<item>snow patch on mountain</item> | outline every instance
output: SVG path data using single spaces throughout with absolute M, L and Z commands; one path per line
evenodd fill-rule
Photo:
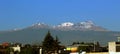
M 65 22 L 55 26 L 51 26 L 43 23 L 37 23 L 32 25 L 31 27 L 34 28 L 44 28 L 58 30 L 83 30 L 81 31 L 86 30 L 84 31 L 88 30 L 101 31 L 107 31 L 107 30 L 99 26 L 96 26 L 95 22 L 94 24 L 93 21 L 88 20 L 90 21 L 85 21 L 77 23 L 67 22 Z
M 74 25 L 75 24 L 70 22 L 67 22 L 63 23 L 57 26 L 60 27 L 69 27 Z
M 30 28 L 48 28 L 50 26 L 44 23 L 35 23 L 37 24 L 33 24 Z
M 85 28 L 88 29 L 93 27 L 94 26 L 96 25 L 91 21 L 86 21 L 82 22 L 79 22 L 81 23 L 77 25 L 80 25 L 81 28 Z

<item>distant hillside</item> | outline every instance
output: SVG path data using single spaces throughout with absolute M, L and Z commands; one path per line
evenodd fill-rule
M 120 32 L 109 31 L 105 29 L 101 30 L 96 30 L 90 29 L 92 30 L 88 29 L 88 27 L 92 28 L 89 26 L 85 28 L 87 29 L 83 28 L 85 29 L 81 28 L 83 29 L 80 28 L 79 30 L 75 30 L 78 29 L 78 28 L 70 30 L 66 29 L 69 26 L 69 25 L 65 28 L 61 27 L 63 28 L 57 28 L 59 27 L 55 28 L 57 27 L 52 28 L 47 25 L 41 24 L 36 24 L 31 26 L 20 30 L 6 31 L 3 32 L 2 30 L 0 33 L 0 40 L 1 44 L 3 42 L 16 42 L 25 43 L 29 43 L 40 42 L 40 44 L 43 40 L 47 32 L 50 31 L 51 33 L 54 37 L 57 36 L 58 36 L 58 37 L 62 44 L 68 45 L 69 44 L 73 44 L 71 43 L 77 41 L 82 42 L 84 41 L 85 42 L 89 42 L 98 41 L 103 45 L 107 44 L 107 42 L 112 41 L 117 41 L 117 37 L 120 33 Z M 73 25 L 72 23 L 70 26 Z M 100 27 L 101 29 L 103 28 L 101 27 Z

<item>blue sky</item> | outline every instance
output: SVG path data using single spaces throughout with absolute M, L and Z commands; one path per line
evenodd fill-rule
M 43 22 L 47 24 L 54 25 L 59 24 L 63 22 L 68 22 L 66 21 L 74 22 L 74 23 L 83 21 L 90 20 L 94 21 L 97 25 L 101 26 L 110 30 L 116 31 L 120 31 L 120 0 L 0 0 L 0 30 L 7 30 L 17 28 L 24 28 L 38 22 Z

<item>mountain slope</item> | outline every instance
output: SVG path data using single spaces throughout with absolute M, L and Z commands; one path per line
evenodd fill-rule
M 112 41 L 116 41 L 117 39 L 117 37 L 120 33 L 120 32 L 109 31 L 105 29 L 104 29 L 101 27 L 97 26 L 92 23 L 89 25 L 89 22 L 88 25 L 84 25 L 84 23 L 73 24 L 67 23 L 63 26 L 61 28 L 61 25 L 53 27 L 50 26 L 45 24 L 42 24 L 38 23 L 40 24 L 35 24 L 31 26 L 20 30 L 8 31 L 0 32 L 0 43 L 5 42 L 16 42 L 25 43 L 29 43 L 40 42 L 40 44 L 43 40 L 47 32 L 50 31 L 53 36 L 53 37 L 58 36 L 59 39 L 62 43 L 63 44 L 67 45 L 72 43 L 73 42 L 77 41 L 81 42 L 86 41 L 84 42 L 89 42 L 98 41 L 103 45 L 107 44 L 107 42 Z M 86 26 L 88 27 L 85 27 Z
M 75 41 L 88 41 L 86 42 L 92 41 L 90 42 L 94 41 L 98 41 L 103 44 L 107 44 L 107 42 L 112 41 L 116 41 L 117 37 L 114 35 L 120 34 L 120 32 L 116 32 L 104 31 L 76 31 L 74 30 L 70 31 L 66 31 L 54 30 L 50 30 L 50 31 L 54 37 L 57 36 L 58 36 L 58 37 L 62 43 L 63 44 L 69 44 Z M 8 32 L 0 33 L 0 39 L 1 41 L 0 42 L 13 42 L 28 43 L 39 42 L 43 41 L 44 38 L 46 34 L 49 29 L 44 29 L 38 28 L 40 29 L 33 29 L 29 28 L 27 29 L 20 30 L 18 31 Z

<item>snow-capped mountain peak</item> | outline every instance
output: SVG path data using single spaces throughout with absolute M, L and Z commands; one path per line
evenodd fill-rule
M 78 23 L 66 22 L 59 24 L 61 25 L 51 26 L 47 24 L 41 23 L 37 23 L 32 25 L 32 28 L 44 28 L 58 30 L 68 30 L 66 31 L 71 30 L 88 30 L 101 31 L 105 31 L 107 30 L 99 26 L 95 26 L 97 25 L 95 24 L 91 21 L 85 21 Z
M 93 27 L 91 26 L 95 26 L 95 24 L 91 21 L 83 21 L 85 22 L 80 22 L 82 28 L 88 28 L 86 29 Z
M 63 23 L 57 26 L 62 27 L 69 27 L 74 25 L 75 24 L 70 22 L 67 22 Z
M 41 23 L 37 23 L 32 25 L 33 26 L 40 26 L 45 25 L 47 24 Z
M 34 24 L 30 27 L 35 28 L 46 28 L 50 26 L 44 23 L 37 23 L 35 24 Z

